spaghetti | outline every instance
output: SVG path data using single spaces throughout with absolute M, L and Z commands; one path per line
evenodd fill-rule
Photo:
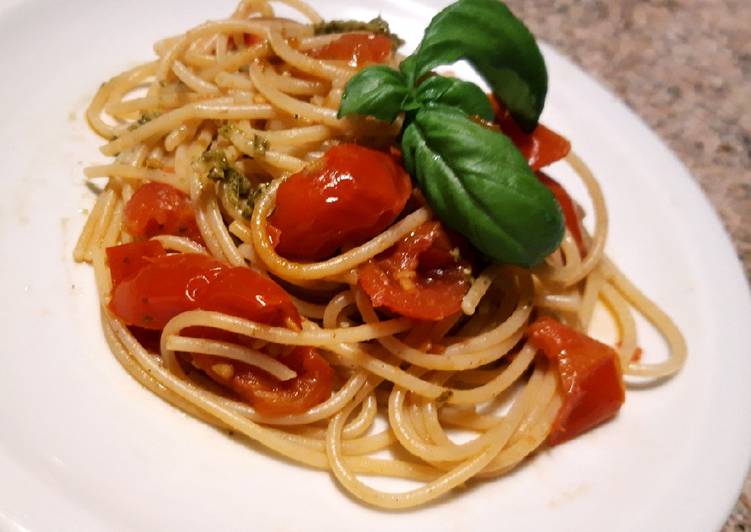
M 316 35 L 314 30 L 323 20 L 301 0 L 280 0 L 309 20 L 306 24 L 276 17 L 267 0 L 243 0 L 229 19 L 207 23 L 155 44 L 156 60 L 126 71 L 102 85 L 86 113 L 92 129 L 107 140 L 101 151 L 114 162 L 85 169 L 87 178 L 109 178 L 91 211 L 74 252 L 75 260 L 93 263 L 106 339 L 119 362 L 141 384 L 175 406 L 208 423 L 235 431 L 302 465 L 331 471 L 344 488 L 366 503 L 383 508 L 406 508 L 425 504 L 474 479 L 495 477 L 511 470 L 546 442 L 567 399 L 556 365 L 533 343 L 527 326 L 537 317 L 548 314 L 572 330 L 587 331 L 597 303 L 602 301 L 618 326 L 618 368 L 627 376 L 658 378 L 675 374 L 684 362 L 687 347 L 672 320 L 644 295 L 603 255 L 609 218 L 597 180 L 573 152 L 565 160 L 582 179 L 594 207 L 594 232 L 577 236 L 569 226 L 559 248 L 540 266 L 530 269 L 492 264 L 473 268 L 456 313 L 430 321 L 383 311 L 363 288 L 358 274 L 435 219 L 428 206 L 412 198 L 400 216 L 377 234 L 319 260 L 302 261 L 280 255 L 270 227 L 280 188 L 287 177 L 305 170 L 334 146 L 352 143 L 381 147 L 392 145 L 400 124 L 388 126 L 374 120 L 336 117 L 343 89 L 359 64 L 320 53 L 348 35 L 363 35 L 362 31 Z M 167 185 L 184 196 L 196 232 L 162 231 L 150 236 L 168 256 L 206 256 L 222 264 L 219 270 L 248 269 L 270 284 L 281 283 L 294 308 L 280 321 L 254 320 L 199 306 L 171 316 L 158 333 L 158 347 L 149 343 L 113 309 L 112 294 L 117 280 L 108 249 L 139 240 L 129 221 L 131 200 L 148 184 Z M 265 379 L 283 383 L 301 375 L 283 361 L 297 349 L 314 349 L 331 369 L 332 393 L 295 413 L 273 414 L 238 396 L 220 377 L 232 374 L 234 362 L 262 370 Z M 638 343 L 633 311 L 644 315 L 668 341 L 669 357 L 649 365 L 634 359 Z M 381 492 L 362 482 L 360 475 L 390 476 L 420 481 L 422 486 L 406 493 Z M 391 50 L 372 61 L 396 65 L 399 57 Z M 461 443 L 452 436 L 454 429 L 469 431 L 475 436 Z M 374 430 L 378 417 L 387 419 L 386 429 Z

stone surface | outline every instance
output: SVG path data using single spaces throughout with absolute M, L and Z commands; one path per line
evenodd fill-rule
M 514 12 L 524 20 L 537 37 L 553 45 L 616 93 L 664 139 L 689 168 L 720 215 L 734 243 L 747 275 L 751 278 L 751 0 L 505 0 Z M 724 528 L 724 532 L 751 531 L 751 480 L 749 476 L 742 495 Z

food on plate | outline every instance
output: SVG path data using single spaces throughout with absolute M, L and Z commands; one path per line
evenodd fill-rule
M 539 123 L 547 90 L 547 71 L 534 38 L 503 4 L 494 0 L 459 0 L 434 16 L 414 54 L 402 56 L 401 41 L 384 21 L 323 21 L 312 7 L 297 0 L 282 0 L 306 21 L 277 17 L 267 0 L 242 1 L 229 18 L 209 22 L 155 43 L 156 59 L 119 74 L 101 86 L 86 113 L 91 127 L 107 141 L 100 151 L 112 161 L 85 169 L 88 178 L 107 178 L 74 250 L 75 260 L 93 263 L 105 335 L 117 359 L 144 387 L 197 418 L 241 434 L 297 463 L 331 471 L 344 488 L 366 503 L 387 509 L 422 505 L 471 480 L 502 476 L 543 446 L 561 444 L 616 416 L 625 399 L 626 378 L 662 378 L 678 372 L 687 354 L 681 334 L 669 317 L 638 291 L 604 254 L 608 217 L 599 184 L 563 136 Z M 661 362 L 641 362 L 633 311 L 644 315 L 666 339 L 669 353 Z M 580 178 L 592 206 L 585 211 L 555 177 L 555 165 L 569 164 Z M 608 345 L 587 335 L 599 301 L 614 319 L 618 335 Z M 421 486 L 402 494 L 379 491 L 362 481 L 361 474 L 420 480 Z M 440 67 L 464 59 L 474 68 L 490 89 L 441 73 Z

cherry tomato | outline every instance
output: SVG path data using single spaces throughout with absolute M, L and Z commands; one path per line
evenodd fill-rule
M 157 235 L 172 235 L 183 236 L 201 242 L 201 237 L 196 223 L 193 209 L 189 197 L 174 187 L 162 183 L 150 182 L 141 186 L 132 196 L 125 207 L 125 228 L 134 238 L 150 238 Z
M 253 406 L 256 411 L 265 416 L 278 416 L 302 413 L 329 398 L 332 392 L 334 372 L 332 368 L 316 349 L 308 347 L 297 347 L 288 354 L 278 357 L 279 361 L 297 372 L 297 377 L 289 381 L 281 382 L 262 370 L 237 361 L 202 355 L 194 355 L 193 364 L 204 370 L 211 378 L 234 391 L 244 400 Z M 213 369 L 218 363 L 224 365 L 222 373 Z M 232 367 L 231 372 L 227 372 L 227 366 Z
M 132 277 L 124 280 L 113 290 L 109 306 L 112 311 L 128 325 L 133 325 L 148 329 L 161 329 L 173 317 L 182 312 L 199 308 L 199 301 L 202 293 L 228 266 L 210 257 L 200 254 L 174 254 L 154 258 Z
M 411 182 L 408 174 L 390 155 L 357 145 L 347 144 L 332 147 L 317 161 L 285 180 L 279 187 L 276 198 L 276 206 L 269 220 L 269 232 L 275 237 L 276 251 L 286 258 L 298 260 L 318 260 L 329 257 L 342 247 L 359 245 L 377 235 L 392 224 L 404 207 L 411 194 Z
M 383 307 L 402 316 L 423 320 L 439 320 L 460 311 L 461 302 L 470 285 L 466 270 L 470 267 L 466 261 L 457 260 L 456 247 L 438 221 L 431 221 L 422 225 L 385 253 L 358 267 L 358 282 L 375 307 Z
M 570 152 L 570 141 L 539 123 L 532 133 L 526 133 L 521 130 L 508 111 L 499 104 L 493 95 L 489 96 L 496 115 L 496 122 L 504 133 L 509 136 L 525 157 L 533 170 L 538 170 L 563 158 Z
M 230 267 L 208 256 L 199 254 L 182 254 L 166 255 L 159 244 L 159 254 L 150 241 L 109 248 L 107 252 L 111 262 L 119 264 L 127 258 L 126 265 L 112 275 L 120 280 L 112 294 L 110 309 L 121 319 L 146 343 L 154 344 L 153 330 L 162 329 L 170 319 L 181 312 L 197 309 L 216 311 L 275 326 L 291 325 L 300 326 L 301 318 L 288 294 L 273 281 L 248 268 Z M 196 354 L 192 355 L 193 364 L 202 369 L 213 379 L 234 391 L 264 415 L 276 416 L 303 412 L 331 396 L 334 371 L 314 348 L 299 347 L 278 359 L 299 374 L 289 382 L 281 382 L 257 368 L 225 358 Z M 205 327 L 192 327 L 185 331 L 188 335 L 227 341 L 242 341 L 232 333 Z M 225 368 L 230 367 L 232 374 L 212 370 L 217 364 Z M 150 348 L 157 349 L 158 342 Z
M 154 258 L 165 255 L 165 251 L 160 242 L 152 240 L 129 243 L 107 248 L 106 253 L 110 271 L 113 287 L 117 287 L 121 282 L 134 276 Z
M 244 35 L 243 33 L 244 42 L 247 47 L 249 47 L 259 43 L 263 40 L 258 36 L 254 34 L 246 33 Z
M 564 188 L 556 181 L 542 172 L 537 172 L 538 179 L 553 193 L 561 208 L 566 226 L 575 240 L 581 256 L 586 255 L 586 247 L 585 247 L 580 223 L 574 203 L 572 199 Z
M 140 263 L 140 269 L 131 268 L 127 276 L 122 278 L 113 291 L 110 307 L 126 324 L 151 329 L 160 329 L 173 317 L 181 312 L 196 309 L 216 311 L 271 325 L 280 326 L 288 324 L 288 319 L 300 326 L 300 317 L 291 299 L 284 290 L 271 280 L 248 268 L 230 267 L 208 256 L 199 254 L 177 254 L 152 257 L 144 256 L 137 260 L 132 252 L 129 257 L 131 264 Z M 118 248 L 112 248 L 114 253 L 121 253 Z M 143 251 L 150 251 L 144 246 L 139 246 Z
M 273 281 L 248 268 L 236 267 L 222 271 L 209 285 L 201 295 L 199 303 L 201 309 L 215 311 L 275 326 L 285 326 L 290 318 L 297 326 L 301 324 L 300 316 L 289 295 L 278 285 Z
M 566 441 L 590 429 L 612 417 L 617 413 L 625 399 L 625 392 L 618 355 L 612 348 L 549 317 L 541 317 L 528 327 L 529 342 L 535 347 L 541 350 L 546 357 L 557 366 L 564 395 L 564 402 L 554 422 L 547 442 L 551 445 L 555 445 Z
M 381 34 L 345 34 L 326 45 L 313 51 L 311 56 L 322 59 L 347 61 L 352 67 L 359 67 L 371 63 L 385 63 L 392 54 L 392 42 L 389 37 Z

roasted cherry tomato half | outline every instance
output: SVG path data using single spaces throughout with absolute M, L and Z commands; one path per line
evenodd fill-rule
M 375 307 L 383 307 L 402 316 L 423 320 L 439 320 L 460 311 L 462 300 L 470 285 L 468 273 L 470 269 L 469 263 L 458 258 L 458 246 L 453 244 L 447 233 L 436 220 L 422 225 L 390 249 L 359 267 L 358 272 L 359 285 L 368 296 Z
M 125 230 L 134 237 L 144 239 L 159 235 L 172 235 L 186 237 L 198 242 L 202 241 L 196 222 L 194 213 L 189 197 L 185 194 L 172 186 L 162 183 L 150 182 L 143 185 L 132 195 L 125 208 Z
M 289 354 L 278 357 L 279 361 L 298 373 L 296 378 L 282 382 L 262 370 L 237 361 L 202 355 L 193 355 L 193 363 L 202 369 L 213 379 L 231 389 L 263 415 L 276 416 L 299 414 L 329 398 L 332 392 L 334 372 L 330 365 L 313 347 L 296 347 Z
M 174 254 L 144 260 L 145 264 L 135 275 L 120 282 L 113 290 L 109 306 L 114 313 L 127 324 L 149 329 L 161 329 L 173 317 L 182 312 L 199 308 L 199 301 L 203 293 L 208 287 L 228 266 L 206 255 L 198 254 Z
M 165 251 L 160 242 L 153 240 L 137 242 L 124 244 L 107 248 L 106 253 L 112 281 L 113 288 L 116 288 L 122 281 L 133 277 L 144 267 L 151 263 L 154 258 L 165 255 Z
M 614 416 L 626 399 L 619 358 L 616 352 L 610 347 L 549 317 L 545 316 L 540 318 L 529 326 L 528 333 L 530 343 L 537 348 L 557 367 L 564 396 L 564 401 L 553 424 L 551 432 L 548 437 L 548 443 L 552 445 L 564 442 L 592 428 Z
M 568 140 L 540 123 L 531 133 L 525 133 L 516 123 L 508 111 L 491 95 L 490 100 L 495 112 L 495 121 L 504 133 L 511 139 L 527 160 L 533 170 L 538 170 L 566 157 L 570 151 L 571 146 Z
M 300 316 L 289 295 L 278 285 L 273 281 L 248 268 L 236 267 L 222 272 L 213 280 L 202 294 L 199 303 L 201 309 L 215 311 L 274 326 L 288 326 L 299 327 L 301 323 Z
M 340 249 L 361 244 L 380 233 L 394 222 L 405 206 L 412 190 L 410 177 L 391 155 L 357 145 L 345 144 L 331 147 L 321 159 L 311 164 L 300 172 L 289 177 L 278 188 L 275 208 L 269 219 L 269 232 L 275 240 L 276 251 L 285 258 L 310 261 L 328 258 Z

